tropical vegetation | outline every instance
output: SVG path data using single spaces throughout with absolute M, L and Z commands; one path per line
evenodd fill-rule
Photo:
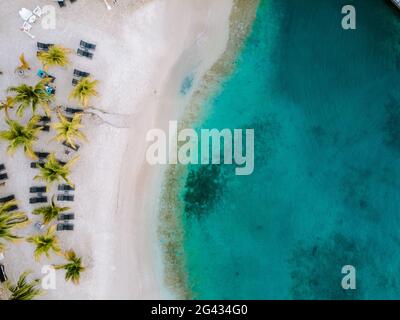
M 50 187 L 55 181 L 60 182 L 65 181 L 69 186 L 74 187 L 74 185 L 69 178 L 71 168 L 80 157 L 76 157 L 70 160 L 65 164 L 56 159 L 55 154 L 51 153 L 48 157 L 46 162 L 42 165 L 39 168 L 40 173 L 33 178 L 36 180 L 40 180 L 44 182 Z
M 0 252 L 5 251 L 6 247 L 6 241 L 13 242 L 22 238 L 18 236 L 14 233 L 15 229 L 24 227 L 29 223 L 29 219 L 25 213 L 18 211 L 11 211 L 11 209 L 17 205 L 17 201 L 13 200 L 0 204 Z
M 27 238 L 27 242 L 34 244 L 36 247 L 34 252 L 34 256 L 36 260 L 40 260 L 41 256 L 44 255 L 48 258 L 50 257 L 50 252 L 52 251 L 57 254 L 61 254 L 61 249 L 59 245 L 58 239 L 55 234 L 56 232 L 56 225 L 52 225 L 54 226 L 49 227 L 46 233 L 37 235 Z
M 17 70 L 29 70 L 31 69 L 29 64 L 26 60 L 23 52 L 19 57 L 20 64 L 17 68 Z
M 23 272 L 20 276 L 16 284 L 14 285 L 7 283 L 7 288 L 10 293 L 9 300 L 32 300 L 42 294 L 42 290 L 38 288 L 40 283 L 40 279 L 35 279 L 31 281 L 28 281 L 27 278 L 30 272 Z
M 24 151 L 27 156 L 33 159 L 37 158 L 33 150 L 34 145 L 38 139 L 38 135 L 41 129 L 41 128 L 38 124 L 40 117 L 38 116 L 33 116 L 27 123 L 26 125 L 23 125 L 17 121 L 9 118 L 5 120 L 8 126 L 8 130 L 0 131 L 0 140 L 4 140 L 8 142 L 7 152 L 12 156 L 18 148 L 22 147 Z
M 44 224 L 48 224 L 54 220 L 55 219 L 57 219 L 60 214 L 69 210 L 71 209 L 68 207 L 63 207 L 56 204 L 54 199 L 54 195 L 51 200 L 51 204 L 46 206 L 42 206 L 35 209 L 31 212 L 35 215 L 42 215 L 43 217 L 43 222 Z
M 38 59 L 42 62 L 44 70 L 48 70 L 49 67 L 54 67 L 56 66 L 65 67 L 70 63 L 69 56 L 69 55 L 72 51 L 60 45 L 53 45 L 55 46 L 50 46 L 48 50 L 46 51 L 42 51 L 38 53 Z
M 82 117 L 82 113 L 76 113 L 71 120 L 68 119 L 58 111 L 57 114 L 59 121 L 60 122 L 52 124 L 52 128 L 54 128 L 57 132 L 55 139 L 58 141 L 65 141 L 66 143 L 74 148 L 76 147 L 76 140 L 83 140 L 87 141 L 86 137 L 80 130 L 83 126 L 81 123 Z
M 84 108 L 88 107 L 89 102 L 92 97 L 98 96 L 97 88 L 98 82 L 97 80 L 92 80 L 92 79 L 88 77 L 83 77 L 77 84 L 72 91 L 69 98 L 78 100 L 78 101 Z
M 77 256 L 75 252 L 72 250 L 68 250 L 64 255 L 67 261 L 67 263 L 55 266 L 56 269 L 63 269 L 67 272 L 65 274 L 65 278 L 66 282 L 71 280 L 74 284 L 78 284 L 79 282 L 81 273 L 85 271 L 85 267 L 83 267 L 82 262 L 82 258 Z
M 14 106 L 14 101 L 13 97 L 9 96 L 7 96 L 4 101 L 1 101 L 0 104 L 0 110 L 3 110 L 6 117 L 7 118 L 9 118 L 9 110 L 13 108 Z
M 46 114 L 49 115 L 50 111 L 49 104 L 54 100 L 54 96 L 47 93 L 46 89 L 46 85 L 49 83 L 50 79 L 46 78 L 41 80 L 34 86 L 30 86 L 26 84 L 22 84 L 18 86 L 13 86 L 8 89 L 8 91 L 15 94 L 13 98 L 15 104 L 18 104 L 17 115 L 21 117 L 24 113 L 27 108 L 31 107 L 34 114 L 38 106 L 42 107 Z

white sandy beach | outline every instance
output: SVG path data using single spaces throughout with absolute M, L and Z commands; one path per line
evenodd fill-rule
M 36 58 L 36 41 L 61 44 L 76 51 L 81 39 L 98 44 L 92 61 L 72 54 L 71 64 L 67 69 L 53 68 L 49 72 L 57 77 L 57 105 L 77 107 L 68 98 L 74 68 L 86 71 L 99 81 L 100 96 L 92 100 L 92 106 L 105 112 L 102 116 L 105 121 L 94 115 L 84 116 L 85 133 L 90 141 L 79 150 L 80 160 L 73 169 L 72 180 L 76 184 L 75 200 L 71 207 L 76 216 L 74 232 L 58 232 L 63 249 L 73 248 L 83 259 L 87 270 L 82 276 L 80 286 L 64 282 L 62 270 L 57 273 L 57 289 L 46 292 L 41 299 L 156 299 L 175 298 L 164 284 L 162 259 L 157 233 L 158 215 L 158 202 L 164 168 L 150 166 L 145 162 L 146 134 L 151 128 L 167 128 L 169 120 L 178 120 L 190 100 L 192 92 L 200 85 L 202 77 L 224 52 L 229 36 L 229 17 L 234 0 L 156 0 L 152 1 L 118 0 L 119 4 L 111 11 L 107 10 L 102 0 L 80 0 L 61 9 L 54 1 L 38 0 L 0 1 L 0 71 L 0 98 L 4 99 L 7 86 L 20 84 L 23 80 L 14 74 L 19 54 L 24 52 L 33 69 L 25 81 L 32 84 L 39 79 L 35 74 L 40 66 Z M 31 180 L 37 171 L 29 167 L 30 160 L 20 150 L 11 158 L 5 156 L 6 143 L 0 142 L 0 161 L 5 163 L 10 178 L 6 186 L 0 188 L 0 196 L 15 194 L 20 203 L 20 208 L 29 213 L 35 207 L 29 204 L 29 186 L 41 184 Z M 33 246 L 25 242 L 10 245 L 3 261 L 10 279 L 15 280 L 21 272 L 30 269 L 39 277 L 42 265 L 63 261 L 59 256 L 47 261 L 44 257 L 38 264 L 33 259 Z M 32 9 L 37 5 L 42 6 L 55 3 L 57 17 L 56 30 L 44 30 L 38 21 L 32 28 L 33 40 L 18 29 L 23 23 L 17 12 L 23 7 Z M 35 150 L 46 151 L 56 150 L 59 158 L 67 160 L 60 145 L 49 141 L 55 133 L 43 133 Z M 187 75 L 194 75 L 193 89 L 185 96 L 180 95 L 181 84 Z M 35 233 L 33 224 L 22 231 L 26 235 Z M 1 114 L 0 130 L 4 129 L 5 125 Z M 32 221 L 38 221 L 39 217 L 29 214 Z

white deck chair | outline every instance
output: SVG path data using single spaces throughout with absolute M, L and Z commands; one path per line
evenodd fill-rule
M 41 17 L 42 13 L 43 14 L 42 10 L 38 5 L 33 11 L 33 15 L 34 13 L 37 17 Z
M 32 27 L 33 26 L 29 24 L 29 23 L 25 21 L 22 26 L 21 29 L 24 33 L 25 33 L 30 37 L 33 39 L 36 37 L 30 33 L 30 31 Z
M 28 9 L 24 8 L 22 8 L 19 12 L 20 17 L 25 21 L 29 23 L 33 23 L 35 22 L 37 18 L 33 13 L 33 12 Z

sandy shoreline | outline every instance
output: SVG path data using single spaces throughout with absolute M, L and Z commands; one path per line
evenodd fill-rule
M 46 292 L 42 299 L 154 299 L 175 297 L 164 284 L 162 257 L 157 233 L 158 205 L 164 168 L 150 166 L 145 162 L 146 132 L 153 128 L 166 128 L 168 121 L 179 119 L 202 77 L 224 51 L 228 40 L 229 30 L 229 17 L 233 0 L 149 1 L 119 1 L 119 6 L 110 11 L 106 10 L 102 1 L 79 1 L 62 9 L 57 7 L 57 29 L 44 31 L 38 22 L 31 31 L 37 36 L 34 41 L 17 29 L 22 23 L 17 11 L 23 7 L 33 9 L 31 0 L 16 0 L 11 3 L 1 4 L 0 41 L 4 44 L 0 53 L 0 70 L 4 72 L 0 79 L 0 92 L 3 99 L 6 87 L 22 83 L 14 73 L 19 54 L 24 52 L 34 71 L 40 67 L 35 58 L 36 41 L 58 43 L 76 50 L 81 38 L 96 43 L 98 47 L 92 61 L 73 55 L 71 66 L 66 69 L 56 68 L 50 72 L 57 77 L 57 104 L 75 106 L 66 99 L 71 88 L 72 72 L 74 68 L 90 72 L 100 83 L 101 96 L 93 100 L 93 106 L 107 112 L 107 124 L 94 115 L 84 116 L 85 132 L 90 142 L 79 150 L 80 160 L 74 169 L 71 177 L 76 185 L 75 201 L 71 206 L 76 215 L 75 232 L 60 234 L 61 246 L 66 249 L 73 248 L 83 258 L 88 271 L 82 275 L 80 286 L 65 283 L 61 272 L 57 274 L 57 289 Z M 28 191 L 36 172 L 29 168 L 29 161 L 20 151 L 12 158 L 4 157 L 6 143 L 0 143 L 1 161 L 5 162 L 10 179 L 6 187 L 1 189 L 1 195 L 14 193 L 20 202 L 20 208 L 29 213 L 34 207 L 28 203 Z M 35 263 L 32 256 L 33 246 L 24 242 L 10 246 L 3 261 L 10 279 L 14 280 L 22 271 L 30 269 L 39 277 L 42 265 L 60 262 L 60 257 Z M 59 157 L 63 157 L 63 149 L 50 141 L 52 134 L 43 134 L 36 149 L 46 151 L 56 150 Z M 184 98 L 180 93 L 180 85 L 189 73 L 194 75 L 193 88 Z M 25 82 L 34 84 L 38 79 L 33 71 Z M 25 235 L 34 233 L 33 225 L 21 232 Z M 39 0 L 34 5 L 46 5 L 49 1 Z M 37 217 L 30 215 L 32 221 L 38 221 Z M 2 120 L 0 129 L 6 128 Z

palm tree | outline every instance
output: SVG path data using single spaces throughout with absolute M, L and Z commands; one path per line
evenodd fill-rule
M 11 96 L 7 96 L 5 100 L 1 102 L 0 103 L 0 110 L 4 110 L 4 111 L 6 118 L 9 118 L 9 114 L 8 111 L 14 107 L 14 100 Z
M 71 167 L 79 158 L 78 156 L 72 159 L 64 164 L 57 160 L 53 152 L 47 157 L 47 162 L 39 167 L 40 173 L 33 178 L 36 180 L 41 180 L 45 182 L 49 186 L 51 186 L 53 182 L 57 181 L 59 182 L 64 181 L 72 187 L 74 187 L 73 183 L 69 180 L 68 176 L 70 175 L 70 171 Z
M 23 227 L 29 223 L 29 219 L 25 213 L 21 212 L 10 211 L 13 207 L 17 205 L 17 201 L 13 200 L 0 204 L 0 252 L 5 251 L 6 247 L 5 243 L 1 242 L 2 240 L 6 241 L 10 241 L 12 242 L 22 238 L 12 233 L 14 229 Z
M 29 70 L 31 69 L 29 64 L 26 60 L 23 52 L 19 57 L 20 63 L 20 64 L 17 68 L 17 70 Z
M 45 69 L 46 70 L 50 67 L 59 66 L 64 67 L 68 65 L 70 61 L 68 56 L 71 52 L 71 50 L 64 47 L 60 45 L 54 45 L 49 48 L 48 51 L 43 51 L 39 52 L 38 57 L 38 59 L 42 62 L 44 70 Z
M 44 254 L 48 259 L 50 256 L 50 250 L 57 254 L 61 254 L 61 249 L 58 242 L 58 238 L 55 235 L 56 229 L 56 225 L 52 225 L 47 231 L 46 234 L 42 234 L 34 236 L 27 238 L 27 242 L 35 244 L 36 248 L 34 252 L 34 256 L 36 260 L 40 260 L 40 257 Z
M 38 106 L 42 107 L 48 116 L 50 113 L 49 103 L 54 100 L 54 95 L 49 95 L 46 91 L 46 86 L 49 82 L 51 80 L 47 78 L 39 81 L 34 87 L 24 84 L 22 84 L 16 87 L 11 87 L 7 90 L 16 94 L 14 98 L 15 103 L 19 104 L 17 111 L 17 115 L 21 117 L 24 113 L 26 108 L 31 107 L 34 113 Z
M 31 300 L 42 294 L 42 290 L 36 287 L 40 284 L 40 279 L 35 279 L 30 282 L 27 281 L 27 277 L 31 272 L 24 272 L 19 278 L 19 279 L 15 285 L 7 284 L 7 287 L 11 294 L 8 300 Z
M 81 113 L 76 113 L 73 117 L 71 121 L 69 120 L 58 111 L 57 114 L 60 122 L 51 125 L 57 131 L 57 135 L 54 139 L 58 141 L 66 141 L 68 145 L 69 145 L 75 148 L 75 140 L 83 140 L 87 141 L 85 136 L 79 129 L 83 127 L 81 123 L 82 115 Z
M 67 259 L 68 263 L 60 265 L 56 265 L 55 268 L 58 269 L 65 269 L 66 273 L 65 276 L 65 280 L 67 281 L 72 280 L 73 284 L 78 284 L 80 279 L 80 274 L 85 271 L 85 267 L 82 266 L 82 260 L 80 256 L 79 258 L 73 250 L 70 250 L 65 253 L 65 258 Z
M 40 121 L 40 116 L 33 116 L 28 122 L 25 126 L 14 120 L 6 119 L 6 122 L 10 129 L 4 131 L 0 131 L 0 140 L 4 140 L 9 142 L 8 146 L 7 151 L 12 156 L 19 147 L 23 147 L 25 152 L 27 156 L 33 159 L 38 159 L 33 150 L 33 145 L 38 139 L 38 135 L 41 129 L 42 128 L 36 124 Z
M 98 91 L 97 93 L 96 89 L 98 82 L 97 80 L 92 80 L 88 77 L 84 77 L 86 78 L 82 78 L 74 88 L 71 93 L 69 98 L 72 99 L 77 99 L 82 106 L 86 108 L 88 105 L 89 101 L 91 97 L 98 96 Z
M 62 207 L 57 205 L 54 200 L 54 196 L 53 196 L 51 201 L 51 205 L 47 206 L 44 206 L 36 208 L 32 213 L 35 215 L 42 215 L 43 217 L 43 221 L 44 225 L 49 223 L 55 219 L 57 219 L 59 215 L 60 214 L 66 211 L 70 210 L 70 208 L 68 207 Z

